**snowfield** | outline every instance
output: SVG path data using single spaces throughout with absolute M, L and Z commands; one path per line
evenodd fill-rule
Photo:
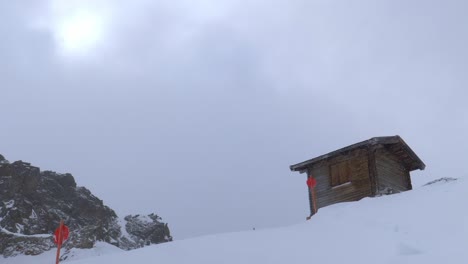
M 458 180 L 440 181 L 408 192 L 375 198 L 366 198 L 357 202 L 338 204 L 320 209 L 317 215 L 310 220 L 297 225 L 276 229 L 260 230 L 214 235 L 162 244 L 126 252 L 104 243 L 100 243 L 93 250 L 75 250 L 74 256 L 63 262 L 73 264 L 94 264 L 111 263 L 115 264 L 146 263 L 201 263 L 205 264 L 264 263 L 357 263 L 361 264 L 396 263 L 429 264 L 433 263 L 468 264 L 468 182 L 462 178 Z M 54 252 L 48 252 L 39 256 L 22 256 L 14 258 L 0 259 L 2 264 L 54 263 Z

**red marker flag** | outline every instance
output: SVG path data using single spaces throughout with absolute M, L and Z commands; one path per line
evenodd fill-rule
M 68 239 L 69 233 L 69 229 L 66 225 L 62 225 L 62 226 L 57 228 L 54 233 L 54 240 L 55 244 L 63 244 L 64 241 Z
M 64 225 L 63 220 L 61 220 L 60 223 L 59 227 L 55 230 L 54 235 L 54 241 L 57 245 L 57 251 L 56 260 L 56 264 L 59 264 L 60 258 L 60 251 L 62 244 L 64 240 L 68 239 L 69 234 L 69 230 L 67 226 Z
M 308 187 L 311 188 L 315 188 L 317 183 L 315 178 L 314 177 L 310 177 L 306 180 L 308 181 L 306 182 Z

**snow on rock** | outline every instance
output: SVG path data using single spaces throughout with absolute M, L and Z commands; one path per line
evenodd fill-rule
M 0 164 L 8 164 L 9 162 L 9 161 L 5 159 L 3 155 L 0 154 Z
M 33 208 L 31 211 L 31 215 L 28 217 L 31 219 L 37 219 L 37 215 L 35 211 L 34 210 Z
M 17 223 L 16 224 L 16 229 L 17 231 L 15 232 L 22 234 L 24 231 L 24 225 Z
M 120 243 L 126 247 L 130 249 L 134 249 L 153 244 L 157 244 L 163 242 L 167 242 L 172 241 L 172 237 L 170 236 L 170 232 L 167 224 L 161 222 L 161 218 L 155 214 L 151 214 L 149 215 L 129 215 L 119 220 L 121 228 L 121 232 Z
M 14 204 L 15 204 L 14 200 L 9 200 L 11 201 L 4 202 L 5 207 L 6 209 L 10 209 L 13 208 Z
M 42 234 L 26 235 L 19 233 L 14 233 L 7 230 L 3 228 L 0 228 L 0 232 L 10 235 L 12 235 L 18 237 L 22 237 L 39 238 L 50 238 L 53 236 L 50 234 Z

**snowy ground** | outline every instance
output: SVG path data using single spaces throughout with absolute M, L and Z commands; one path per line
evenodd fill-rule
M 427 264 L 435 263 L 468 264 L 468 181 L 461 179 L 456 181 L 439 182 L 404 193 L 376 198 L 367 198 L 357 202 L 339 204 L 322 209 L 310 220 L 294 226 L 274 229 L 214 235 L 172 242 L 127 252 L 105 244 L 100 244 L 94 250 L 77 250 L 74 257 L 64 263 L 77 264 L 94 264 L 111 263 L 115 264 L 144 263 L 217 263 L 334 263 L 398 263 Z M 54 252 L 49 252 L 40 256 L 0 259 L 2 264 L 54 263 Z

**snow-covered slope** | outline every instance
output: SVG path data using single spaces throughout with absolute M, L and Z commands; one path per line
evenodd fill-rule
M 68 255 L 67 253 L 68 259 L 60 263 L 71 263 L 72 260 L 76 260 L 78 259 L 82 261 L 89 258 L 94 257 L 99 257 L 99 256 L 125 252 L 127 252 L 108 243 L 102 242 L 97 242 L 94 248 L 90 249 L 71 249 L 71 251 Z M 4 258 L 0 256 L 0 263 L 5 264 L 38 264 L 55 263 L 56 255 L 56 250 L 51 250 L 36 256 L 25 255 L 21 255 L 14 257 Z
M 468 183 L 465 179 L 454 181 L 441 181 L 404 193 L 375 198 L 367 198 L 357 202 L 339 204 L 322 209 L 309 221 L 293 226 L 276 229 L 251 231 L 207 236 L 158 245 L 127 252 L 107 249 L 113 253 L 90 258 L 87 251 L 77 252 L 76 257 L 88 258 L 66 261 L 71 264 L 91 264 L 112 263 L 116 264 L 139 263 L 228 263 L 361 263 L 410 263 L 414 264 L 447 263 L 468 263 Z M 38 257 L 3 259 L 3 264 L 52 263 L 53 258 L 46 261 L 43 255 Z

